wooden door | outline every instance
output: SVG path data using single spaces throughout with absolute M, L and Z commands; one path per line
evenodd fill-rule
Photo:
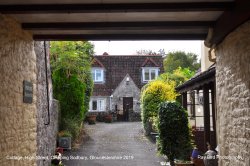
M 133 108 L 133 97 L 123 97 L 123 120 L 125 121 L 129 121 L 129 110 L 132 110 Z

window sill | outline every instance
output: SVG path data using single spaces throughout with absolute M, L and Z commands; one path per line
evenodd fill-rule
M 94 82 L 94 84 L 104 84 L 106 82 Z
M 97 110 L 90 110 L 87 112 L 94 112 L 92 113 L 97 112 L 107 112 L 105 110 L 101 111 Z

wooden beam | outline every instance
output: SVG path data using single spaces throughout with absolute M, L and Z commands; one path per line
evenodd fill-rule
M 187 110 L 187 92 L 183 92 L 182 95 L 182 107 Z
M 127 3 L 105 4 L 36 4 L 28 5 L 30 4 L 25 5 L 21 4 L 7 5 L 0 5 L 0 13 L 9 14 L 18 14 L 39 13 L 115 13 L 120 12 L 118 13 L 133 12 L 175 12 L 198 11 L 222 11 L 229 10 L 233 7 L 234 3 L 232 2 L 191 2 L 189 3 Z
M 94 40 L 98 41 L 107 40 L 204 40 L 207 34 L 70 34 L 58 35 L 44 34 L 38 35 L 40 34 L 37 34 L 33 35 L 34 40 L 73 40 L 71 41 L 78 40 Z
M 216 96 L 215 91 L 216 93 L 216 87 L 214 82 L 211 87 L 211 94 L 212 102 L 211 100 L 212 106 L 212 114 L 213 128 L 214 132 L 213 139 L 214 143 L 213 141 L 212 143 L 214 147 L 212 148 L 217 148 L 215 147 L 217 144 L 217 139 L 215 138 L 217 138 L 216 134 L 217 136 L 216 129 Z
M 209 41 L 206 41 L 208 47 L 210 47 L 214 45 L 216 45 L 223 41 L 224 38 L 231 32 L 239 26 L 245 22 L 250 19 L 250 1 L 248 0 L 236 0 L 235 6 L 232 11 L 225 11 L 221 16 L 216 22 L 213 32 L 212 37 Z
M 204 119 L 204 139 L 205 145 L 206 147 L 206 143 L 211 143 L 210 138 L 210 111 L 209 96 L 209 88 L 207 84 L 203 86 L 203 101 L 204 99 L 203 103 Z
M 213 26 L 215 22 L 211 21 L 157 21 L 155 22 L 82 22 L 78 23 L 72 22 L 50 23 L 23 23 L 22 25 L 23 29 L 30 30 L 103 30 L 107 29 L 116 30 L 123 30 L 150 29 L 179 29 L 183 28 L 187 29 L 198 28 L 206 28 L 211 27 Z

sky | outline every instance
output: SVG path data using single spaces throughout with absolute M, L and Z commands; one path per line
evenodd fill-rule
M 200 60 L 201 50 L 201 44 L 204 42 L 199 40 L 195 40 L 187 41 L 188 40 L 182 41 L 173 41 L 167 40 L 169 41 L 91 41 L 94 45 L 95 46 L 94 50 L 96 55 L 101 55 L 105 52 L 106 52 L 110 55 L 135 55 L 137 50 L 151 50 L 157 53 L 160 49 L 164 49 L 166 54 L 167 53 L 169 52 L 178 51 L 191 52 L 197 54 Z

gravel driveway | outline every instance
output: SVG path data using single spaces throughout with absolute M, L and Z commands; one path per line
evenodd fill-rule
M 85 125 L 86 131 L 89 136 L 89 139 L 87 139 L 79 150 L 73 151 L 69 151 L 65 152 L 63 158 L 64 158 L 63 163 L 67 166 L 158 166 L 165 165 L 164 159 L 157 156 L 156 145 L 151 142 L 145 137 L 143 135 L 142 124 L 139 122 L 125 122 L 123 123 L 113 123 L 109 124 L 105 123 L 98 123 L 95 125 Z

